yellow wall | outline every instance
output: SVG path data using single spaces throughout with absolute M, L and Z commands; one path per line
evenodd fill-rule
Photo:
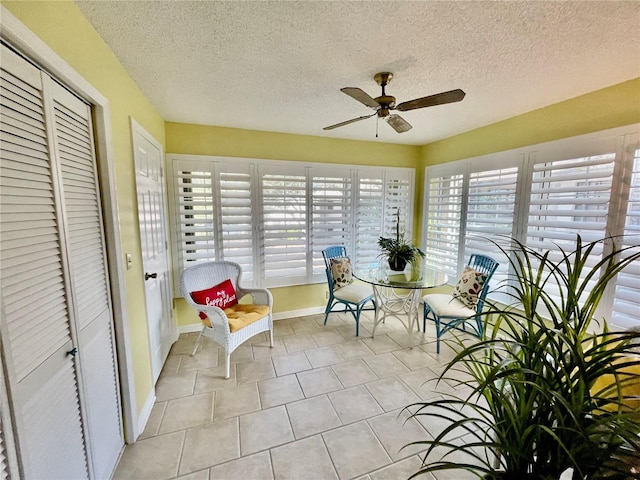
M 231 128 L 166 122 L 167 153 L 225 156 L 314 162 L 403 167 L 415 168 L 418 160 L 418 148 L 414 146 L 374 142 L 368 142 L 320 137 Z
M 422 170 L 425 166 L 488 154 L 589 133 L 636 123 L 640 121 L 640 77 L 626 82 L 618 84 L 533 111 L 499 122 L 423 146 L 421 154 Z
M 297 135 L 220 127 L 185 124 L 167 122 L 166 129 L 167 153 L 240 157 L 330 163 L 417 168 L 419 160 L 419 148 L 414 146 L 327 138 L 315 136 Z M 271 289 L 274 299 L 274 313 L 308 309 L 326 304 L 326 284 L 319 284 Z M 178 325 L 187 325 L 198 322 L 197 316 L 190 311 L 182 300 L 177 300 Z M 422 195 L 416 195 L 416 204 L 414 210 L 414 226 L 418 215 L 418 202 Z
M 126 294 L 132 353 L 134 380 L 138 410 L 143 406 L 152 388 L 144 289 L 135 188 L 135 175 L 131 139 L 130 116 L 137 121 L 163 145 L 165 141 L 164 121 L 128 75 L 113 53 L 102 40 L 76 6 L 70 2 L 33 2 L 21 1 L 17 2 L 1 1 L 3 5 L 110 101 L 117 194 L 123 252 L 133 253 L 133 268 L 126 272 Z

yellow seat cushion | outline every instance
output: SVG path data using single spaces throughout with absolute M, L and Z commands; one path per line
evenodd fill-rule
M 237 304 L 225 309 L 224 310 L 229 322 L 230 331 L 234 332 L 254 322 L 263 318 L 269 314 L 269 308 L 267 305 L 245 304 Z M 212 327 L 211 323 L 208 317 L 201 320 L 203 324 L 210 328 Z
M 620 394 L 623 398 L 621 402 L 625 407 L 620 406 L 616 403 L 618 392 L 614 385 L 616 377 L 612 374 L 601 375 L 595 382 L 591 390 L 592 395 L 596 394 L 603 397 L 612 399 L 612 403 L 606 404 L 601 408 L 608 411 L 614 411 L 620 408 L 628 408 L 632 410 L 640 411 L 640 361 L 618 369 L 618 379 L 621 384 L 620 390 Z M 633 360 L 629 357 L 626 361 Z

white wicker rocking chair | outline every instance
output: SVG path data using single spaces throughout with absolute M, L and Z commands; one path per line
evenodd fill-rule
M 273 347 L 272 295 L 267 289 L 257 289 L 243 288 L 240 284 L 242 271 L 239 264 L 227 261 L 214 261 L 195 265 L 184 270 L 181 276 L 181 290 L 185 299 L 194 309 L 205 314 L 208 318 L 202 320 L 203 328 L 196 341 L 191 356 L 195 355 L 200 344 L 203 334 L 224 347 L 226 355 L 225 366 L 225 378 L 230 378 L 230 355 L 239 346 L 250 338 L 261 332 L 269 331 L 270 347 Z M 238 304 L 238 310 L 233 307 L 224 310 L 218 307 L 199 304 L 193 300 L 191 293 L 209 288 L 219 284 L 230 278 L 239 300 L 247 294 L 252 296 L 253 304 Z M 268 307 L 266 315 L 264 306 Z

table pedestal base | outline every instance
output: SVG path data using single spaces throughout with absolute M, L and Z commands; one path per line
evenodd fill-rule
M 405 327 L 410 335 L 414 332 L 414 324 L 418 333 L 420 330 L 418 306 L 419 307 L 421 296 L 421 289 L 404 290 L 403 293 L 399 293 L 397 288 L 382 286 L 373 284 L 374 297 L 377 307 L 375 315 L 372 337 L 375 337 L 375 331 L 377 326 L 380 322 L 384 322 L 387 317 L 393 317 L 399 320 Z

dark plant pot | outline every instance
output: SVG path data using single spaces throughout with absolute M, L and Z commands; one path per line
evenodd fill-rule
M 389 266 L 392 271 L 404 271 L 405 268 L 407 263 L 404 259 L 397 259 L 393 260 L 389 259 L 388 264 L 389 262 Z

